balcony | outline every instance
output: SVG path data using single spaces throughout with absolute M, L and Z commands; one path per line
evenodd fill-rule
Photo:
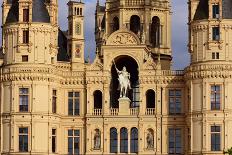
M 143 6 L 145 4 L 145 0 L 126 0 L 125 2 L 125 6 Z
M 137 108 L 130 108 L 130 115 L 138 115 L 139 111 L 139 109 Z
M 146 115 L 155 115 L 155 108 L 147 108 L 145 114 Z
M 102 114 L 102 109 L 94 109 L 93 114 L 91 115 L 97 116 L 101 116 Z
M 119 112 L 119 109 L 117 108 L 111 108 L 110 110 L 110 114 L 113 116 L 117 116 Z

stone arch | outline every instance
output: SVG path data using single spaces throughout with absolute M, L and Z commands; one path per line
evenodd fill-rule
M 120 92 L 118 89 L 119 84 L 118 79 L 118 75 L 115 66 L 120 70 L 125 66 L 130 74 L 131 88 L 131 90 L 129 90 L 128 97 L 130 98 L 131 102 L 131 107 L 138 107 L 139 105 L 139 96 L 140 92 L 139 87 L 139 76 L 138 69 L 139 71 L 139 66 L 136 60 L 130 56 L 126 55 L 121 55 L 112 60 L 116 63 L 114 64 L 116 65 L 112 64 L 111 69 L 111 85 L 110 100 L 111 105 L 109 105 L 113 108 L 117 108 L 119 107 L 118 102 L 118 100 L 120 96 Z
M 102 109 L 102 105 L 103 97 L 102 92 L 100 90 L 96 90 L 96 92 L 95 90 L 93 94 L 94 98 L 94 109 Z
M 148 89 L 146 92 L 146 108 L 155 108 L 155 91 L 152 89 Z
M 117 153 L 118 147 L 118 132 L 117 134 L 118 130 L 114 127 L 113 127 L 111 128 L 110 129 L 110 153 Z
M 151 27 L 150 30 L 151 30 L 150 35 L 150 41 L 152 45 L 152 47 L 159 47 L 161 42 L 161 27 L 160 18 L 158 16 L 154 16 L 152 19 Z
M 130 30 L 136 34 L 139 34 L 141 30 L 141 21 L 139 16 L 137 15 L 132 15 L 130 19 Z
M 113 27 L 112 28 L 113 32 L 114 32 L 118 30 L 119 30 L 119 19 L 116 15 L 113 19 Z

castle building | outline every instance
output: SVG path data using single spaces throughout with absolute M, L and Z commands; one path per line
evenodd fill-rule
M 47 155 L 84 154 L 88 155 L 131 154 L 146 155 L 150 154 L 163 155 L 173 154 L 196 155 L 222 155 L 224 150 L 232 147 L 232 90 L 232 0 L 189 0 L 189 42 L 188 46 L 191 57 L 191 63 L 182 71 L 171 70 L 172 57 L 171 36 L 171 5 L 169 0 L 106 0 L 105 6 L 101 6 L 97 0 L 95 16 L 95 27 L 96 57 L 92 64 L 85 62 L 84 55 L 85 42 L 84 31 L 84 15 L 85 3 L 80 0 L 71 0 L 67 3 L 68 11 L 68 31 L 64 32 L 59 29 L 58 22 L 58 0 L 3 0 L 2 8 L 3 14 L 1 59 L 0 84 L 1 119 L 0 126 L 0 151 L 2 155 Z

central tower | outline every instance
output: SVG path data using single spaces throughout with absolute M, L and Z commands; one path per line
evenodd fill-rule
M 151 49 L 152 53 L 156 59 L 161 58 L 162 69 L 170 69 L 171 55 L 171 18 L 170 1 L 145 0 L 133 0 L 135 1 L 127 0 L 106 0 L 106 4 L 105 8 L 98 5 L 97 3 L 96 20 L 96 33 L 95 31 L 96 39 L 97 49 L 101 56 L 101 47 L 104 42 L 110 35 L 116 31 L 121 29 L 125 29 L 129 30 L 139 37 L 141 44 L 145 45 Z M 105 12 L 105 14 L 102 13 Z

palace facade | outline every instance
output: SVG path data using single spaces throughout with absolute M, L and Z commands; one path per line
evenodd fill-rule
M 0 151 L 2 155 L 59 155 L 72 154 L 103 155 L 114 154 L 135 154 L 146 155 L 150 154 L 163 155 L 173 154 L 198 155 L 222 155 L 224 150 L 232 147 L 232 8 L 232 0 L 189 0 L 189 42 L 188 46 L 191 57 L 191 63 L 182 71 L 171 70 L 172 53 L 171 40 L 171 5 L 169 0 L 106 0 L 105 6 L 101 6 L 98 0 L 96 6 L 95 23 L 96 58 L 92 64 L 85 62 L 84 55 L 85 42 L 84 33 L 84 14 L 85 4 L 81 1 L 70 0 L 68 4 L 68 31 L 60 31 L 58 24 L 58 0 L 3 0 L 2 8 L 3 14 L 1 60 L 0 83 L 1 115 L 0 131 Z M 131 88 L 128 93 L 128 99 L 124 100 L 120 99 L 119 83 L 116 67 L 120 70 L 125 66 L 130 75 Z

